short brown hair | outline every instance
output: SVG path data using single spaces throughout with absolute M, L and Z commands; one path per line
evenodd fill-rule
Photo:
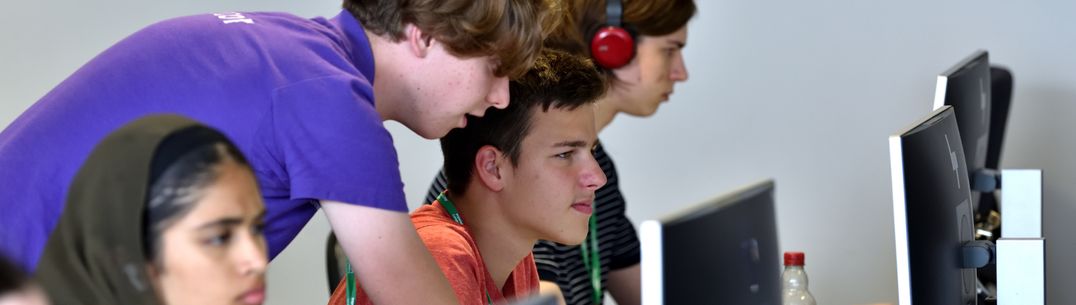
M 490 109 L 483 118 L 469 117 L 468 125 L 464 128 L 453 130 L 440 140 L 444 159 L 444 172 L 448 182 L 447 189 L 457 195 L 462 194 L 470 183 L 475 155 L 482 146 L 491 145 L 503 152 L 514 166 L 518 161 L 521 143 L 529 132 L 531 118 L 536 111 L 547 111 L 552 108 L 572 110 L 584 105 L 592 104 L 605 93 L 607 87 L 603 77 L 592 62 L 585 57 L 553 49 L 544 49 L 537 59 L 534 66 L 521 77 L 511 80 L 509 84 L 510 104 L 504 109 Z
M 404 25 L 410 23 L 446 45 L 448 50 L 458 56 L 494 56 L 499 62 L 495 75 L 514 77 L 521 75 L 529 68 L 540 49 L 543 38 L 542 26 L 546 7 L 543 0 L 345 0 L 342 5 L 368 30 L 378 35 L 386 35 L 395 41 L 405 38 Z
M 590 38 L 606 23 L 606 0 L 565 0 L 558 4 L 557 11 L 563 12 L 556 16 L 558 24 L 558 28 L 550 30 L 550 34 L 546 41 L 546 46 L 558 48 L 577 54 L 590 55 Z M 650 36 L 661 36 L 675 32 L 687 24 L 696 12 L 695 0 L 667 0 L 663 1 L 643 0 L 624 0 L 622 4 L 623 10 L 622 25 L 632 33 Z

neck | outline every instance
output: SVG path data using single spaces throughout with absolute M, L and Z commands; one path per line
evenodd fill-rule
M 616 94 L 610 87 L 610 91 L 597 101 L 595 111 L 595 119 L 596 127 L 599 132 L 612 123 L 613 119 L 620 112 L 615 102 Z
M 470 190 L 463 196 L 450 197 L 461 214 L 465 214 L 464 222 L 479 248 L 484 264 L 492 277 L 498 289 L 503 291 L 504 285 L 508 277 L 522 259 L 531 253 L 537 238 L 523 232 L 508 219 L 504 215 L 501 211 L 501 204 L 495 194 L 486 193 L 476 190 Z
M 376 110 L 383 121 L 388 120 L 397 120 L 397 108 L 403 98 L 400 94 L 403 90 L 398 90 L 402 81 L 396 61 L 399 44 L 385 37 L 378 35 L 367 30 L 365 33 L 370 44 L 375 66 L 375 80 L 372 80 L 374 89 L 374 102 Z

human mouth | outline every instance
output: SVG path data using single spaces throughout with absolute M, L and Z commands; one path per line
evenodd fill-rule
M 592 200 L 589 199 L 584 201 L 573 203 L 571 206 L 573 209 L 585 215 L 589 215 L 593 213 L 593 211 Z
M 248 290 L 239 297 L 240 301 L 244 304 L 253 305 L 259 305 L 263 303 L 265 299 L 265 289 L 264 284 L 259 284 L 254 288 Z

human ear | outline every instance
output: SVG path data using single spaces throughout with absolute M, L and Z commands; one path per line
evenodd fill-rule
M 408 45 L 408 48 L 415 57 L 424 58 L 429 54 L 433 44 L 433 39 L 416 26 L 410 23 L 405 26 L 405 40 Z
M 503 153 L 489 144 L 480 148 L 476 154 L 474 164 L 475 173 L 478 179 L 484 186 L 493 191 L 497 192 L 503 189 L 505 183 L 502 168 L 504 164 L 502 157 Z

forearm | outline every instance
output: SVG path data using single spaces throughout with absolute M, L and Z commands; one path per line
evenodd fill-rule
M 443 273 L 418 236 L 407 214 L 338 202 L 322 201 L 322 205 L 338 239 L 349 259 L 357 278 L 361 281 L 363 289 L 374 304 L 458 304 L 457 298 Z
M 564 298 L 563 293 L 557 283 L 548 281 L 540 281 L 539 286 L 539 293 L 544 295 L 546 294 L 555 296 L 557 300 L 559 305 L 566 305 L 566 302 Z

